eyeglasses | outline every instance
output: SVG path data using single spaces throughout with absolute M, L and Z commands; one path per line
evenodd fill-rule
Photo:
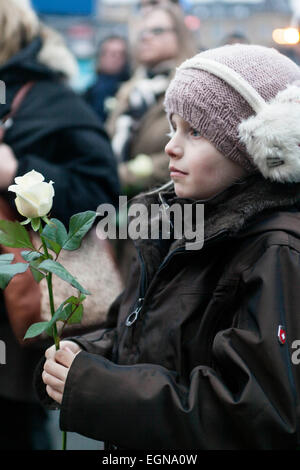
M 140 1 L 137 6 L 141 9 L 146 7 L 153 6 L 157 6 L 161 4 L 162 3 L 161 0 L 143 0 L 145 1 Z M 176 4 L 180 2 L 177 0 L 171 0 L 171 3 L 175 3 Z
M 174 28 L 155 27 L 154 28 L 144 29 L 139 32 L 139 38 L 143 38 L 145 36 L 150 36 L 148 35 L 155 36 L 159 36 L 167 32 L 173 32 L 175 31 Z

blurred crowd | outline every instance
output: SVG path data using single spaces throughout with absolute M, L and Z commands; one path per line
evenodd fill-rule
M 0 79 L 6 83 L 6 104 L 0 106 L 0 118 L 3 124 L 19 92 L 30 82 L 31 87 L 27 90 L 18 109 L 12 126 L 7 128 L 0 145 L 0 188 L 2 200 L 13 208 L 13 201 L 7 194 L 7 189 L 15 177 L 34 169 L 41 172 L 47 181 L 54 180 L 56 197 L 51 215 L 66 222 L 72 214 L 87 210 L 94 210 L 103 202 L 117 205 L 119 194 L 126 194 L 129 198 L 169 180 L 168 159 L 164 151 L 168 138 L 169 126 L 163 107 L 164 93 L 177 67 L 184 59 L 193 56 L 199 47 L 184 20 L 184 14 L 177 0 L 140 0 L 139 14 L 129 20 L 129 36 L 125 37 L 114 34 L 106 36 L 99 45 L 96 63 L 96 80 L 80 97 L 69 85 L 70 78 L 76 74 L 76 62 L 66 47 L 61 36 L 39 20 L 28 0 L 8 0 L 0 2 Z M 7 346 L 8 356 L 14 360 L 9 367 L 0 366 L 0 401 L 1 427 L 0 449 L 25 449 L 52 448 L 47 431 L 47 416 L 36 401 L 32 388 L 32 377 L 35 366 L 45 347 L 25 347 L 16 339 L 6 310 L 5 299 L 1 291 L 0 336 Z M 128 240 L 116 243 L 114 247 L 119 268 L 125 280 L 133 253 Z M 227 45 L 236 42 L 249 43 L 248 38 L 235 31 L 222 42 Z

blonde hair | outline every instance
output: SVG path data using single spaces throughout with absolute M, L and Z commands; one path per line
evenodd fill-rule
M 21 9 L 13 2 L 6 0 L 1 2 L 0 9 L 0 29 L 1 33 L 0 40 L 0 65 L 4 63 L 8 60 L 33 39 L 39 32 L 39 21 L 33 10 L 29 9 Z
M 40 22 L 33 9 L 29 7 L 25 8 L 19 7 L 15 1 L 9 0 L 0 0 L 0 29 L 1 33 L 0 38 L 0 66 L 7 61 L 30 43 L 35 37 L 40 36 L 42 41 L 42 46 L 37 56 L 37 60 L 51 69 L 63 74 L 66 78 L 70 79 L 75 76 L 78 71 L 77 62 L 66 46 L 63 37 L 51 28 Z

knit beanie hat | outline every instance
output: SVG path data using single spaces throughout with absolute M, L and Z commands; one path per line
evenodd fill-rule
M 259 170 L 265 178 L 282 182 L 300 182 L 300 88 L 296 82 L 300 80 L 300 68 L 291 60 L 274 49 L 256 45 L 233 44 L 202 52 L 181 64 L 167 90 L 165 97 L 165 108 L 169 121 L 172 114 L 177 114 L 197 130 L 225 156 L 241 165 L 250 172 Z

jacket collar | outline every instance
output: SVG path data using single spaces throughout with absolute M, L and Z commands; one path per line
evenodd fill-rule
M 176 197 L 173 189 L 142 195 L 134 201 L 143 203 L 148 207 L 152 204 L 164 204 L 166 208 L 176 203 L 181 205 L 190 204 L 196 208 L 197 204 L 204 204 L 204 243 L 221 233 L 225 232 L 229 238 L 237 238 L 251 235 L 262 230 L 282 229 L 292 231 L 294 235 L 300 238 L 300 183 L 291 183 L 287 184 L 275 183 L 265 179 L 259 174 L 253 174 L 230 186 L 210 199 L 196 201 L 189 199 L 183 199 Z M 183 238 L 169 242 L 169 251 L 185 246 L 197 229 L 197 224 L 190 225 L 190 231 L 186 223 Z M 144 243 L 157 245 L 157 241 L 137 239 L 136 243 L 139 248 Z M 150 218 L 149 223 L 154 223 Z M 278 214 L 274 218 L 274 213 Z

